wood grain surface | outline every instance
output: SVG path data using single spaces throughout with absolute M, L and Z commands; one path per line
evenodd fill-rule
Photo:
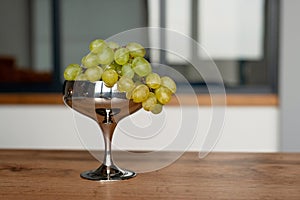
M 120 199 L 124 200 L 141 199 L 245 199 L 249 200 L 256 199 L 267 199 L 300 200 L 300 154 L 263 153 L 212 153 L 203 159 L 199 159 L 198 154 L 191 152 L 185 153 L 179 160 L 165 168 L 152 172 L 139 174 L 134 178 L 129 180 L 116 182 L 97 182 L 80 179 L 79 174 L 83 171 L 97 167 L 100 163 L 85 151 L 62 151 L 28 150 L 0 150 L 0 199 L 90 199 Z M 146 165 L 154 160 L 140 162 L 124 156 L 123 162 L 133 162 L 137 165 Z M 163 157 L 155 160 L 163 159 Z

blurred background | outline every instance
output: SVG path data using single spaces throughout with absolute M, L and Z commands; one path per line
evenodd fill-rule
M 300 72 L 297 52 L 298 52 L 300 29 L 298 22 L 300 5 L 298 0 L 281 1 L 277 0 L 229 0 L 223 1 L 211 0 L 76 0 L 0 0 L 0 86 L 1 98 L 8 94 L 60 94 L 62 90 L 64 68 L 70 63 L 80 63 L 81 59 L 87 52 L 90 41 L 97 38 L 105 39 L 126 30 L 142 27 L 161 27 L 176 31 L 199 42 L 215 62 L 222 76 L 228 97 L 242 96 L 227 107 L 226 118 L 222 137 L 215 148 L 216 151 L 252 151 L 265 152 L 288 151 L 300 151 L 300 139 L 298 119 L 300 97 L 296 81 Z M 0 148 L 80 149 L 84 148 L 77 136 L 71 111 L 62 104 L 35 104 L 27 105 L 10 103 L 6 101 L 0 105 Z M 151 52 L 149 56 L 150 60 L 172 66 L 190 82 L 197 93 L 205 94 L 205 84 L 203 79 L 190 64 L 168 54 Z M 238 102 L 252 95 L 259 95 L 262 102 L 248 103 Z M 189 45 L 180 46 L 192 57 L 202 56 Z M 166 47 L 177 42 L 161 36 L 157 40 Z M 210 105 L 202 105 L 200 108 L 204 121 Z M 180 112 L 176 106 L 166 107 L 166 112 Z M 196 150 L 201 141 L 195 141 L 190 150 Z M 181 87 L 180 77 L 175 77 L 177 84 Z M 274 99 L 270 103 L 262 97 L 269 99 L 270 95 Z M 179 109 L 191 109 L 190 105 Z

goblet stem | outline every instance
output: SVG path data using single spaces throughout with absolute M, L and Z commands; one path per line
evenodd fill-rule
M 98 123 L 102 131 L 104 140 L 105 148 L 103 163 L 105 166 L 110 167 L 113 165 L 113 161 L 112 156 L 111 146 L 113 134 L 117 125 L 117 124 L 112 118 L 112 109 L 106 108 L 104 113 L 105 114 L 104 116 L 104 120 Z M 100 118 L 103 114 L 99 114 L 97 113 Z
M 81 177 L 86 179 L 93 180 L 107 181 L 120 180 L 128 179 L 133 177 L 136 175 L 133 171 L 125 170 L 121 169 L 114 164 L 112 156 L 112 152 L 111 147 L 113 134 L 117 124 L 111 117 L 111 109 L 106 109 L 106 113 L 108 113 L 104 120 L 98 123 L 102 131 L 105 146 L 103 163 L 102 164 L 98 169 L 84 172 L 81 175 Z
M 110 167 L 114 165 L 113 163 L 112 154 L 111 146 L 113 134 L 116 126 L 117 124 L 113 122 L 107 122 L 105 123 L 100 123 L 99 125 L 103 133 L 104 143 L 105 147 L 103 163 L 105 166 Z
M 111 151 L 111 140 L 109 138 L 105 137 L 104 136 L 105 148 L 103 164 L 109 167 L 113 165 L 113 163 Z

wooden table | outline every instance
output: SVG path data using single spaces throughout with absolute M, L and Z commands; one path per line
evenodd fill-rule
M 143 173 L 132 179 L 124 181 L 105 183 L 85 180 L 80 178 L 79 174 L 83 171 L 97 167 L 100 163 L 85 151 L 72 151 L 0 150 L 0 199 L 72 199 L 185 199 L 263 199 L 269 199 L 300 200 L 300 154 L 286 154 L 230 153 L 211 153 L 204 159 L 199 159 L 196 153 L 185 153 L 181 158 L 171 165 L 160 170 L 148 173 Z M 148 164 L 139 162 L 135 164 Z

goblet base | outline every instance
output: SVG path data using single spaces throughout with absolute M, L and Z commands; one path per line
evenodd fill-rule
M 132 178 L 136 176 L 136 173 L 132 171 L 121 169 L 115 166 L 107 166 L 102 164 L 98 169 L 86 171 L 80 174 L 81 178 L 97 181 L 115 181 L 124 180 Z

